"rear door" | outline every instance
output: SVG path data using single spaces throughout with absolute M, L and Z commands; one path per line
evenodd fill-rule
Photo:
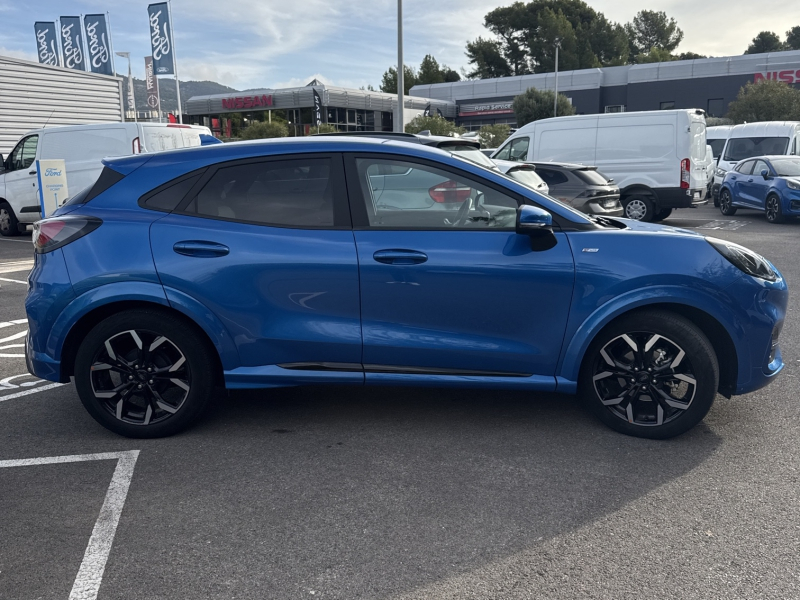
M 753 177 L 752 173 L 755 160 L 750 160 L 741 164 L 739 168 L 735 169 L 735 173 L 731 177 L 732 186 L 734 191 L 733 200 L 741 205 L 754 206 L 752 183 L 753 183 Z
M 750 204 L 757 208 L 765 208 L 766 195 L 770 187 L 771 180 L 765 180 L 761 173 L 765 169 L 771 173 L 769 165 L 763 160 L 756 160 L 752 169 L 752 173 L 741 186 L 746 190 L 746 196 Z
M 223 323 L 236 345 L 243 367 L 277 365 L 283 369 L 326 370 L 332 363 L 349 364 L 360 382 L 361 342 L 358 269 L 355 244 L 350 224 L 341 158 L 338 154 L 312 154 L 300 156 L 243 160 L 216 165 L 201 175 L 175 211 L 153 224 L 151 231 L 152 249 L 158 273 L 169 295 L 174 291 L 189 296 L 209 310 Z M 172 207 L 157 196 L 141 200 L 147 206 L 168 210 Z

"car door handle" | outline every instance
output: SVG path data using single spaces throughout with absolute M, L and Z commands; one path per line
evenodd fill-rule
M 229 247 L 218 243 L 206 241 L 182 241 L 174 244 L 173 249 L 176 253 L 187 256 L 198 257 L 218 257 L 228 255 L 230 251 Z
M 412 250 L 394 249 L 376 251 L 373 255 L 375 261 L 386 264 L 399 265 L 405 265 L 420 264 L 425 262 L 429 259 L 426 254 L 422 252 Z
M 755 179 L 751 178 L 746 181 L 750 182 L 753 182 L 754 180 Z
M 31 170 L 33 171 L 29 171 L 29 175 L 33 175 L 37 174 L 37 171 L 35 170 Z

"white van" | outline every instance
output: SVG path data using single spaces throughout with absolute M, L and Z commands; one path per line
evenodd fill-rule
M 734 126 L 732 125 L 717 126 L 707 127 L 706 134 L 707 144 L 712 147 L 714 164 L 712 174 L 712 186 L 711 191 L 715 206 L 718 206 L 718 193 L 725 173 L 723 170 L 720 176 L 720 170 L 717 165 L 724 149 L 726 143 Z
M 711 166 L 707 164 L 705 112 L 697 109 L 686 109 L 556 117 L 532 122 L 516 131 L 491 157 L 504 160 L 551 161 L 578 163 L 595 166 L 619 185 L 626 218 L 658 222 L 669 216 L 673 209 L 704 204 Z
M 24 231 L 27 225 L 41 219 L 38 195 L 38 182 L 35 164 L 36 159 L 65 159 L 68 192 L 73 195 L 96 181 L 102 169 L 101 159 L 110 156 L 119 156 L 201 145 L 200 134 L 212 135 L 208 128 L 198 126 L 158 123 L 105 123 L 101 124 L 53 127 L 31 131 L 22 138 L 4 161 L 0 154 L 0 235 L 12 236 Z

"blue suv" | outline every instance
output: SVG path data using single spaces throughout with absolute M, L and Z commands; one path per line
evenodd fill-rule
M 782 223 L 789 217 L 800 216 L 800 158 L 793 156 L 760 156 L 741 161 L 730 171 L 725 174 L 719 194 L 719 204 L 722 215 L 733 216 L 739 208 L 748 208 L 764 211 L 766 220 L 771 223 Z
M 100 424 L 130 438 L 166 436 L 185 428 L 203 412 L 218 385 L 230 389 L 342 384 L 472 387 L 578 393 L 602 421 L 623 434 L 662 439 L 683 433 L 704 418 L 717 394 L 744 394 L 768 384 L 783 367 L 778 341 L 789 295 L 783 277 L 764 257 L 735 244 L 653 224 L 585 215 L 455 153 L 395 140 L 334 137 L 230 144 L 107 160 L 98 181 L 34 227 L 35 260 L 26 305 L 30 328 L 25 350 L 30 371 L 43 379 L 74 382 L 83 405 Z

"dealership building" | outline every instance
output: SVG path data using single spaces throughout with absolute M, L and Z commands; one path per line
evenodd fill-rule
M 705 110 L 709 116 L 722 117 L 727 113 L 729 103 L 735 99 L 741 87 L 747 83 L 764 79 L 774 79 L 800 85 L 800 51 L 782 52 L 578 70 L 562 72 L 558 74 L 558 91 L 568 97 L 579 114 L 589 114 L 681 108 L 697 108 Z M 555 74 L 548 73 L 520 76 L 416 86 L 409 91 L 411 95 L 453 103 L 457 109 L 457 123 L 471 130 L 486 124 L 503 123 L 516 124 L 511 104 L 515 97 L 531 87 L 543 90 L 554 90 Z

